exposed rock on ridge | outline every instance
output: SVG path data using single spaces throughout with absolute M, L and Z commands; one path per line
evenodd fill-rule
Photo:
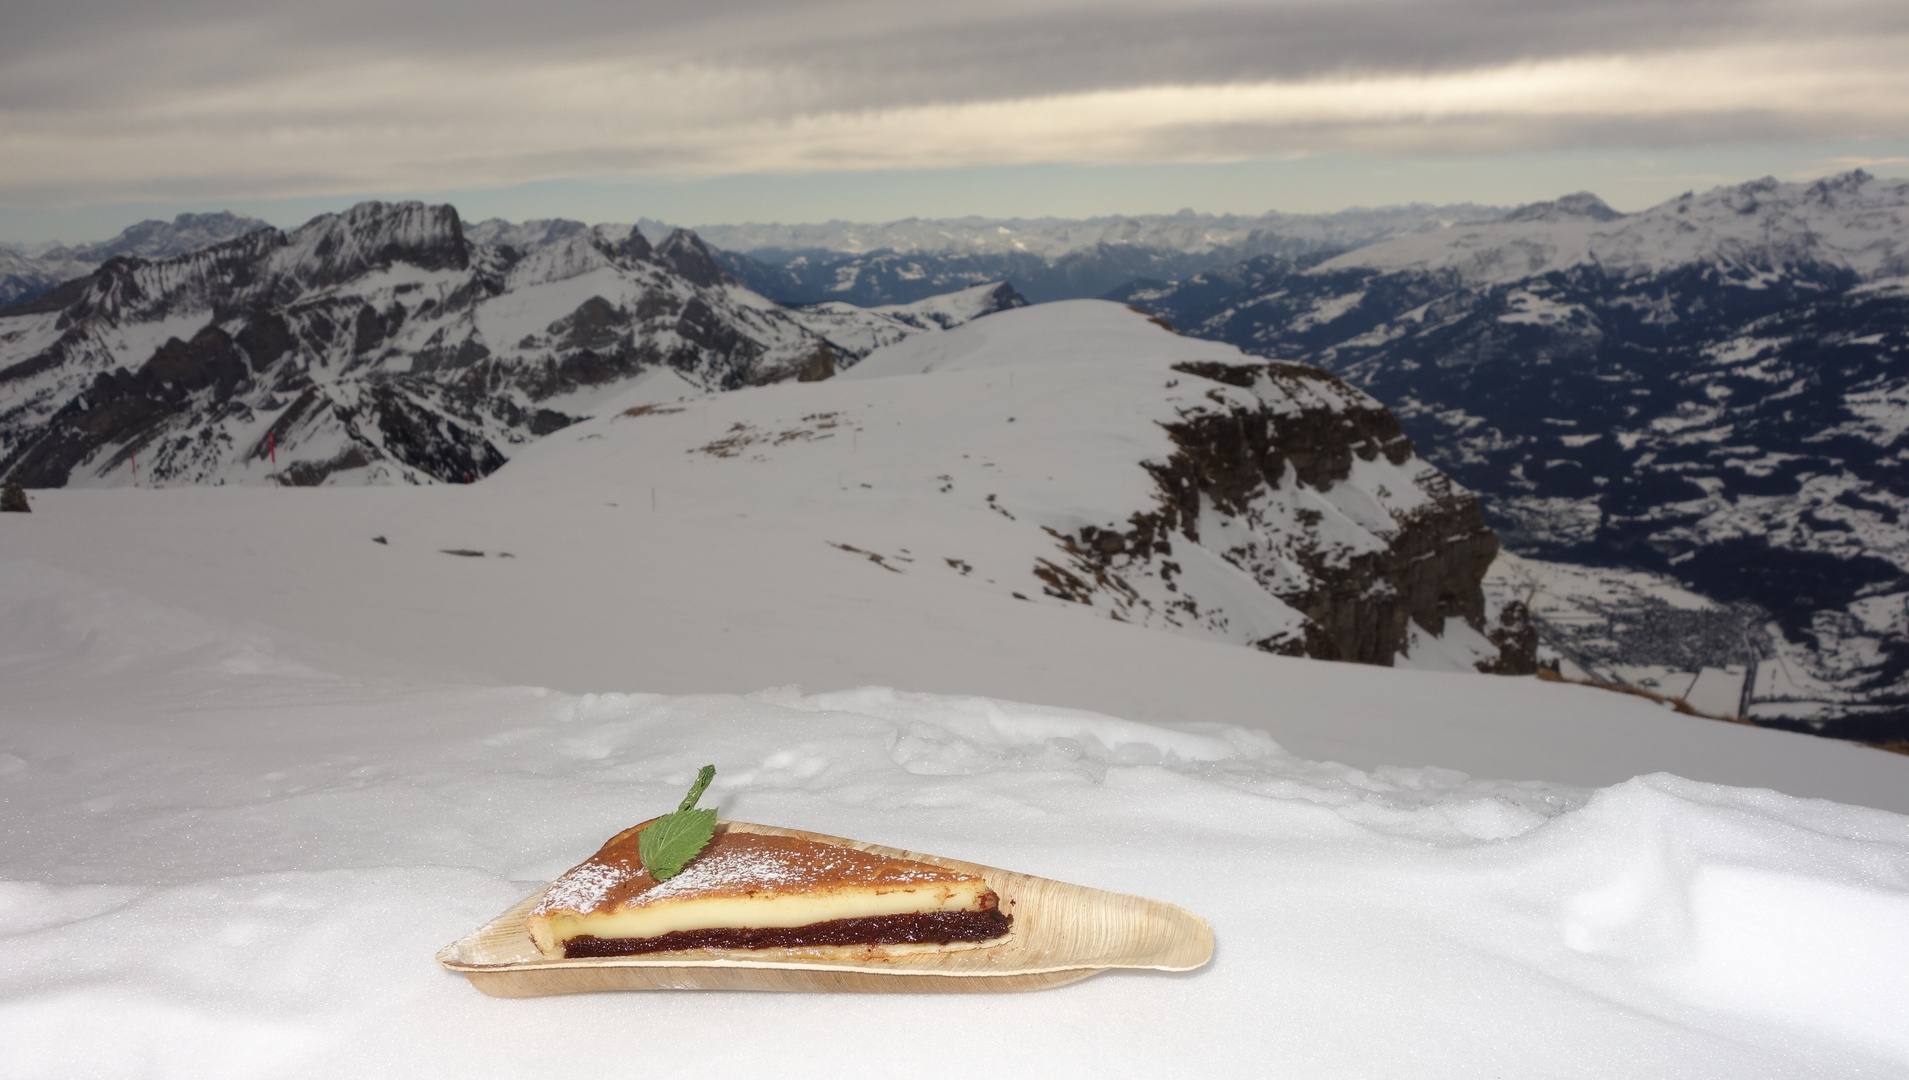
M 1172 587 L 1174 539 L 1206 544 L 1307 618 L 1301 629 L 1251 642 L 1256 647 L 1279 654 L 1387 665 L 1411 647 L 1411 628 L 1439 637 L 1457 619 L 1488 640 L 1497 651 L 1477 665 L 1487 671 L 1525 675 L 1536 669 L 1536 640 L 1523 606 L 1514 603 L 1489 612 L 1481 584 L 1497 550 L 1497 538 L 1484 521 L 1477 497 L 1454 488 L 1447 477 L 1429 469 L 1413 479 L 1424 495 L 1416 504 L 1390 510 L 1391 527 L 1368 519 L 1362 524 L 1385 537 L 1383 546 L 1361 545 L 1320 527 L 1324 511 L 1275 499 L 1275 493 L 1307 489 L 1326 494 L 1352 477 L 1357 461 L 1406 466 L 1416 455 L 1391 412 L 1330 373 L 1301 365 L 1190 362 L 1174 365 L 1179 372 L 1252 391 L 1253 400 L 1210 394 L 1211 407 L 1181 410 L 1181 420 L 1163 425 L 1177 448 L 1166 461 L 1145 463 L 1159 487 L 1158 509 L 1134 513 L 1123 528 L 1086 526 L 1073 536 L 1058 535 L 1074 573 L 1050 565 L 1041 575 L 1051 595 L 1077 599 L 1088 589 L 1110 590 L 1146 605 L 1125 581 L 1137 573 L 1158 574 Z M 1197 614 L 1197 602 L 1182 600 L 1188 614 Z M 1202 538 L 1202 521 L 1214 535 Z

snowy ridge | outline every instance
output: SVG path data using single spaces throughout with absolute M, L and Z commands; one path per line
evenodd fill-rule
M 988 283 L 906 304 L 879 306 L 871 310 L 920 329 L 947 329 L 972 321 L 977 318 L 1027 304 L 1007 282 Z
M 871 307 L 863 307 L 841 301 L 826 301 L 793 309 L 801 322 L 829 339 L 830 343 L 856 357 L 914 336 L 917 332 L 947 329 L 986 315 L 1027 305 L 1027 301 L 1007 283 L 984 283 L 951 293 L 943 294 L 912 303 Z
M 1254 362 L 1234 348 L 1173 334 L 1134 311 L 1102 301 L 1074 301 L 1012 310 L 886 346 L 829 382 L 651 403 L 579 425 L 524 450 L 490 482 L 512 490 L 542 487 L 577 473 L 621 477 L 640 487 L 696 491 L 699 503 L 777 521 L 789 536 L 871 564 L 868 573 L 949 575 L 1003 597 L 1079 607 L 1098 616 L 1281 653 L 1462 671 L 1531 669 L 1520 611 L 1488 607 L 1478 584 L 1497 547 L 1474 500 L 1419 458 L 1377 401 L 1323 372 Z

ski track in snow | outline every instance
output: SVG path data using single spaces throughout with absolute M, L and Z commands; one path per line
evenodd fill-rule
M 14 559 L 0 560 L 0 722 L 0 1072 L 8 1076 L 624 1076 L 645 1062 L 643 1032 L 695 1031 L 694 1067 L 714 1074 L 837 1075 L 936 1067 L 956 1045 L 965 1066 L 994 1073 L 1342 1076 L 1892 1076 L 1909 1066 L 1909 816 L 1653 774 L 1601 790 L 1481 780 L 1438 767 L 1361 769 L 1294 758 L 1264 733 L 1221 724 L 1152 725 L 1069 709 L 869 687 L 815 695 L 790 687 L 745 695 L 578 694 L 331 674 L 283 656 L 268 636 Z M 792 824 L 1178 902 L 1211 920 L 1220 948 L 1210 968 L 1184 976 L 1118 974 L 1038 995 L 952 998 L 668 993 L 490 1000 L 431 963 L 432 953 L 590 853 L 605 837 L 673 801 L 704 761 L 720 768 L 708 801 L 732 818 Z

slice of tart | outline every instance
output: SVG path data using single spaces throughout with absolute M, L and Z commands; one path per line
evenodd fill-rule
M 720 824 L 708 845 L 662 882 L 645 869 L 639 850 L 641 832 L 655 822 L 645 822 L 613 837 L 593 857 L 556 879 L 526 920 L 537 950 L 550 957 L 598 957 L 693 949 L 752 949 L 828 946 L 953 946 L 996 940 L 1009 933 L 1012 917 L 1001 910 L 999 898 L 982 878 L 923 862 L 882 856 L 849 847 L 796 837 L 742 831 Z

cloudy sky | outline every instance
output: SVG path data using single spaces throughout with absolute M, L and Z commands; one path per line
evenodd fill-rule
M 231 205 L 285 224 L 361 196 L 451 198 L 471 216 L 663 217 L 688 222 L 960 214 L 1306 210 L 1410 200 L 1516 202 L 1592 187 L 1623 208 L 1732 179 L 1820 174 L 1859 165 L 1897 176 L 1909 169 L 1909 11 L 1903 0 L 1683 0 L 1317 0 L 1089 2 L 1082 0 L 330 0 L 6 0 L 0 44 L 0 237 L 84 239 L 146 214 Z

